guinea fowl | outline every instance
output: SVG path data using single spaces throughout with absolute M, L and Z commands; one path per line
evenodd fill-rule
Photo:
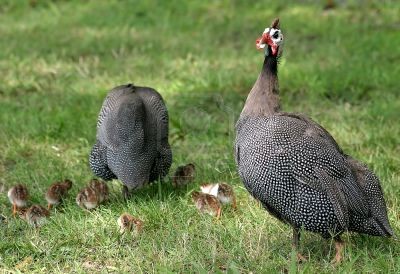
M 26 209 L 20 210 L 19 214 L 21 218 L 26 220 L 28 224 L 36 228 L 38 228 L 43 225 L 46 221 L 46 219 L 50 216 L 50 212 L 44 207 L 40 205 L 32 205 L 32 206 Z
M 217 197 L 221 204 L 232 204 L 233 209 L 236 209 L 236 197 L 233 189 L 232 186 L 226 183 L 219 183 L 215 184 L 205 184 L 200 186 L 201 192 L 204 193 L 212 195 L 216 197 Z
M 188 164 L 183 166 L 178 166 L 172 178 L 172 185 L 175 187 L 179 187 L 184 186 L 190 183 L 194 180 L 195 174 L 195 165 L 191 163 Z
M 99 192 L 95 189 L 89 186 L 83 189 L 78 193 L 76 197 L 76 201 L 77 205 L 86 210 L 91 210 L 97 207 L 100 203 L 101 198 Z
M 29 195 L 27 187 L 21 184 L 18 184 L 9 189 L 8 194 L 9 201 L 12 203 L 13 207 L 12 211 L 13 215 L 14 216 L 15 216 L 18 210 L 18 209 L 23 208 L 27 205 L 27 201 L 29 197 Z
M 108 187 L 105 182 L 96 179 L 92 179 L 89 183 L 89 187 L 93 189 L 98 193 L 99 203 L 101 203 L 108 200 L 109 196 L 109 191 Z
M 56 182 L 51 185 L 48 189 L 45 195 L 45 199 L 47 200 L 48 204 L 48 209 L 51 209 L 53 205 L 54 206 L 60 204 L 60 203 L 67 195 L 72 186 L 72 181 L 68 179 L 65 180 L 61 182 Z
M 117 222 L 120 228 L 120 233 L 122 234 L 126 232 L 132 232 L 136 235 L 141 232 L 143 225 L 143 221 L 127 213 L 123 213 L 118 219 Z
M 365 165 L 345 154 L 330 134 L 316 122 L 301 114 L 286 113 L 281 111 L 279 103 L 277 67 L 282 48 L 283 36 L 279 26 L 279 20 L 275 19 L 270 28 L 266 28 L 261 38 L 257 40 L 257 49 L 264 49 L 265 60 L 260 74 L 249 94 L 236 126 L 235 157 L 240 176 L 247 190 L 275 217 L 293 227 L 293 245 L 298 250 L 301 229 L 319 233 L 325 238 L 334 237 L 336 252 L 335 260 L 338 264 L 342 259 L 343 243 L 340 238 L 341 232 L 352 231 L 379 236 L 392 236 L 393 232 L 389 224 L 385 202 L 379 180 Z M 304 258 L 298 253 L 298 259 Z
M 89 161 L 93 173 L 105 180 L 118 179 L 124 184 L 123 191 L 124 198 L 128 198 L 130 190 L 139 188 L 148 183 L 163 178 L 168 172 L 172 162 L 172 155 L 168 140 L 168 112 L 160 94 L 152 88 L 136 86 L 130 84 L 117 87 L 110 91 L 103 104 L 98 117 L 96 142 L 91 150 Z
M 192 196 L 192 200 L 194 203 L 197 209 L 201 212 L 207 213 L 213 216 L 216 216 L 218 220 L 219 219 L 221 215 L 221 204 L 217 197 L 210 194 L 204 193 L 197 191 L 193 191 L 191 195 Z

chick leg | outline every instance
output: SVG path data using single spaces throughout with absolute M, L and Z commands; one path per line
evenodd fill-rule
M 299 229 L 294 227 L 293 229 L 293 233 L 292 246 L 295 250 L 297 254 L 297 258 L 298 262 L 304 262 L 308 260 L 299 252 L 300 230 Z
M 48 209 L 49 211 L 52 207 L 52 206 L 49 202 L 48 204 Z
M 12 213 L 14 217 L 15 217 L 15 216 L 17 212 L 17 207 L 15 203 L 13 203 L 13 209 Z
M 338 236 L 334 238 L 335 242 L 335 248 L 336 252 L 335 257 L 332 261 L 332 263 L 336 264 L 336 265 L 340 264 L 343 258 L 342 253 L 344 247 L 344 243 L 341 239 L 340 236 Z
M 217 219 L 220 219 L 221 213 L 221 207 L 219 207 L 217 211 Z
M 236 198 L 235 196 L 233 199 L 233 201 L 232 206 L 235 211 L 237 209 Z

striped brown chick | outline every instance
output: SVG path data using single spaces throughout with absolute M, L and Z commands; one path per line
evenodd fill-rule
M 96 208 L 100 203 L 100 198 L 98 192 L 94 189 L 90 187 L 86 187 L 80 191 L 77 195 L 76 200 L 76 202 L 80 207 L 84 209 L 89 210 Z
M 23 208 L 27 205 L 27 201 L 29 197 L 29 193 L 27 187 L 21 184 L 18 184 L 9 189 L 8 194 L 9 201 L 11 202 L 13 207 L 12 210 L 13 216 L 15 216 L 19 208 Z
M 18 212 L 19 216 L 23 219 L 30 225 L 36 228 L 38 228 L 45 224 L 46 220 L 50 216 L 50 212 L 44 207 L 40 205 L 32 205 L 31 207 L 22 209 Z
M 172 178 L 172 185 L 175 187 L 179 187 L 184 186 L 190 183 L 194 180 L 195 174 L 195 165 L 191 163 L 188 164 L 183 166 L 179 166 L 176 170 Z
M 95 190 L 98 194 L 99 199 L 99 203 L 101 203 L 109 199 L 109 189 L 107 185 L 104 181 L 96 179 L 92 179 L 89 184 L 89 188 L 90 187 Z
M 195 204 L 196 208 L 201 212 L 211 214 L 209 215 L 216 216 L 218 220 L 219 219 L 221 215 L 221 205 L 219 201 L 215 196 L 208 194 L 196 191 L 192 192 L 192 199 Z
M 233 189 L 232 186 L 226 183 L 219 183 L 215 184 L 205 184 L 200 187 L 201 188 L 201 192 L 209 194 L 214 196 L 217 197 L 221 204 L 232 204 L 233 209 L 236 209 L 236 197 Z
M 141 232 L 143 225 L 143 221 L 127 213 L 123 213 L 118 219 L 117 222 L 120 228 L 120 233 L 122 234 L 126 232 L 130 232 L 136 235 L 137 234 Z
M 48 204 L 48 209 L 51 209 L 53 205 L 54 206 L 58 205 L 67 195 L 72 186 L 72 181 L 68 179 L 67 179 L 62 182 L 57 182 L 52 184 L 48 189 L 45 195 L 45 199 L 47 200 Z

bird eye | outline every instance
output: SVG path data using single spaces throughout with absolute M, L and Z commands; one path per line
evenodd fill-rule
M 271 36 L 275 39 L 277 39 L 279 36 L 279 31 L 277 31 Z

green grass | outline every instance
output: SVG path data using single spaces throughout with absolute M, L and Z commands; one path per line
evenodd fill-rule
M 252 4 L 247 1 L 118 1 L 8 1 L 0 3 L 0 212 L 8 217 L 8 222 L 0 224 L 0 270 L 15 272 L 81 272 L 106 271 L 145 273 L 161 272 L 200 273 L 237 272 L 256 273 L 297 271 L 305 273 L 382 273 L 395 272 L 400 269 L 400 246 L 396 240 L 345 233 L 346 247 L 344 261 L 338 268 L 329 263 L 334 254 L 333 244 L 312 233 L 304 233 L 301 243 L 303 253 L 309 257 L 309 262 L 296 266 L 291 260 L 291 229 L 266 213 L 249 195 L 238 178 L 233 157 L 234 125 L 247 94 L 255 80 L 262 64 L 262 53 L 255 51 L 255 40 L 274 17 L 280 16 L 286 43 L 280 69 L 280 84 L 283 106 L 286 111 L 307 113 L 330 131 L 346 152 L 367 163 L 380 177 L 387 202 L 389 219 L 396 233 L 400 233 L 399 113 L 400 37 L 399 4 L 394 1 L 348 1 L 330 12 L 324 12 L 321 4 L 278 3 L 274 1 Z M 157 186 L 149 186 L 137 192 L 129 202 L 123 203 L 119 181 L 111 182 L 111 201 L 90 213 L 85 213 L 75 204 L 74 197 L 92 176 L 88 163 L 88 155 L 95 138 L 97 114 L 108 89 L 127 82 L 156 88 L 164 96 L 170 115 L 170 139 L 175 159 L 171 171 L 180 164 L 194 162 L 198 167 L 198 175 L 194 184 L 175 192 L 169 184 L 163 185 L 159 196 Z M 6 191 L 13 184 L 21 182 L 29 186 L 33 203 L 44 203 L 44 192 L 51 183 L 62 178 L 71 178 L 75 184 L 64 207 L 55 210 L 46 226 L 36 232 L 21 220 L 11 218 Z M 220 221 L 198 213 L 190 201 L 189 193 L 203 182 L 226 181 L 234 185 L 238 198 L 238 213 L 226 208 Z M 116 220 L 125 210 L 145 221 L 144 232 L 138 239 L 119 235 Z

